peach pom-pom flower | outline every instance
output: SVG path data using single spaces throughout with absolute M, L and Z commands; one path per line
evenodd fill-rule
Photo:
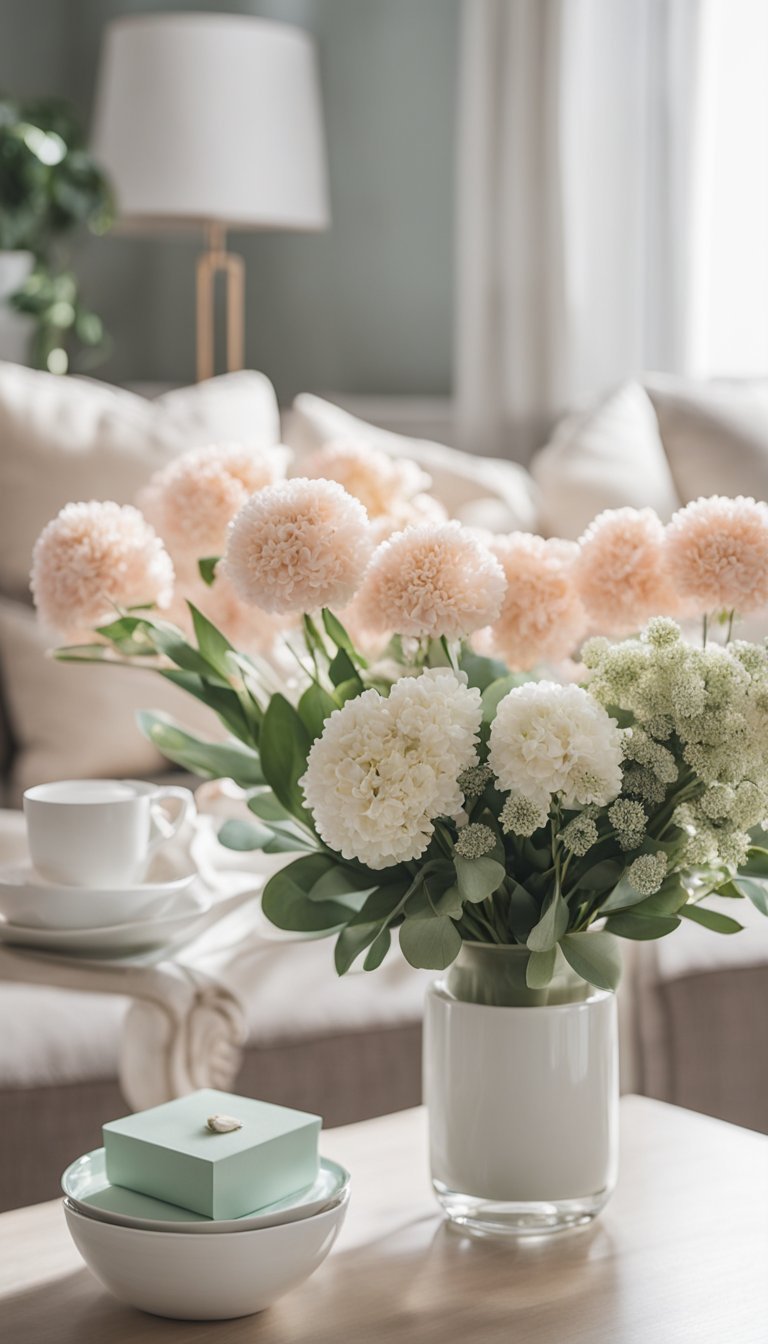
M 653 510 L 626 507 L 602 512 L 596 517 L 580 540 L 574 567 L 574 574 L 578 590 L 593 625 L 606 635 L 623 635 L 640 629 L 651 616 L 677 613 L 679 605 L 664 568 L 664 527 Z
M 571 655 L 586 631 L 587 616 L 574 582 L 573 567 L 576 549 L 573 544 L 554 539 L 548 540 L 528 533 L 513 533 L 508 537 L 495 540 L 493 550 L 502 566 L 507 582 L 506 596 L 498 619 L 489 631 L 492 648 L 515 670 L 527 670 L 541 663 L 559 662 Z
M 306 477 L 334 479 L 363 504 L 371 520 L 394 513 L 402 504 L 430 487 L 431 479 L 415 462 L 406 458 L 394 458 L 370 445 L 343 440 L 329 442 L 312 454 L 302 466 Z
M 34 600 L 42 624 L 62 639 L 80 639 L 94 626 L 114 615 L 114 606 L 156 605 L 164 609 L 171 601 L 175 572 L 170 558 L 153 529 L 136 508 L 114 502 L 69 503 L 45 528 L 34 546 L 31 583 Z
M 223 569 L 237 595 L 247 603 L 275 613 L 309 612 L 323 606 L 345 607 L 360 583 L 373 547 L 365 508 L 334 481 L 297 478 L 258 491 L 244 506 L 232 523 Z
M 165 542 L 175 560 L 195 566 L 199 558 L 222 554 L 226 544 L 229 524 L 253 493 L 284 477 L 288 454 L 283 447 L 256 448 L 233 444 L 202 448 L 188 452 L 153 475 L 138 497 L 139 506 Z
M 702 614 L 723 611 L 735 611 L 744 615 L 768 604 L 768 507 L 750 498 L 713 496 L 692 502 L 674 514 L 666 529 L 665 556 L 667 572 L 676 591 Z
M 377 549 L 355 603 L 356 616 L 369 631 L 392 631 L 405 636 L 459 639 L 492 622 L 500 610 L 505 588 L 504 573 L 495 557 L 456 521 L 441 525 L 415 527 L 395 535 Z

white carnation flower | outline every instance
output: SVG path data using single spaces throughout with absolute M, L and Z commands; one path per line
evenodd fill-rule
M 560 685 L 547 681 L 527 683 L 510 691 L 500 702 L 490 735 L 489 763 L 502 791 L 514 791 L 547 808 L 553 794 L 559 797 L 567 809 L 591 804 L 606 805 L 618 795 L 622 781 L 622 735 L 616 723 L 586 691 L 576 685 Z
M 435 818 L 457 813 L 464 799 L 457 780 L 462 771 L 478 763 L 477 740 L 481 719 L 480 692 L 465 685 L 448 669 L 432 669 L 397 682 L 386 699 L 372 688 L 331 715 L 311 749 L 301 786 L 323 842 L 347 859 L 358 859 L 375 870 L 420 857 L 429 846 Z

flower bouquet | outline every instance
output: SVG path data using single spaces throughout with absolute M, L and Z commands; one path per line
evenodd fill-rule
M 665 937 L 687 920 L 728 935 L 742 924 L 709 898 L 747 899 L 768 915 L 768 850 L 761 824 L 768 813 L 768 650 L 733 638 L 735 617 L 768 605 L 768 508 L 751 500 L 703 499 L 681 509 L 666 528 L 650 510 L 615 509 L 598 517 L 577 545 L 523 534 L 485 536 L 447 520 L 416 465 L 337 443 L 310 458 L 302 478 L 285 479 L 286 453 L 221 446 L 189 454 L 154 476 L 135 507 L 104 503 L 69 504 L 44 530 L 34 552 L 32 586 L 41 621 L 69 644 L 57 657 L 149 668 L 211 708 L 225 738 L 203 741 L 163 715 L 142 713 L 141 728 L 169 759 L 209 779 L 230 778 L 242 789 L 248 817 L 221 825 L 222 844 L 279 856 L 263 894 L 263 910 L 276 927 L 309 936 L 334 934 L 336 971 L 380 966 L 395 935 L 412 966 L 449 971 L 427 995 L 425 1065 L 434 1188 L 449 1217 L 484 1231 L 530 1232 L 571 1226 L 595 1216 L 615 1179 L 617 1075 L 614 995 L 620 972 L 618 940 Z
M 36 546 L 31 586 L 45 626 L 80 643 L 58 650 L 57 657 L 149 667 L 210 707 L 230 737 L 203 742 L 163 716 L 145 713 L 141 727 L 169 758 L 208 778 L 229 777 L 245 789 L 252 822 L 225 822 L 220 838 L 227 846 L 296 855 L 267 882 L 262 907 L 282 930 L 336 934 L 335 967 L 342 974 L 359 958 L 367 971 L 381 964 L 396 930 L 403 955 L 416 967 L 446 968 L 466 942 L 525 948 L 527 987 L 546 988 L 562 959 L 594 987 L 614 988 L 620 972 L 615 937 L 656 939 L 688 919 L 727 934 L 741 927 L 734 918 L 706 905 L 708 896 L 746 897 L 768 914 L 768 853 L 756 828 L 768 813 L 768 654 L 764 647 L 732 639 L 734 617 L 768 601 L 768 510 L 754 501 L 714 499 L 687 505 L 665 529 L 651 511 L 615 510 L 598 518 L 578 545 L 521 534 L 486 538 L 443 518 L 418 467 L 346 445 L 331 445 L 311 459 L 306 477 L 285 480 L 286 452 L 223 447 L 189 453 L 150 480 L 137 509 L 112 503 L 69 504 L 44 531 Z M 698 648 L 667 613 L 705 623 Z M 712 622 L 724 622 L 725 642 L 711 642 Z M 581 646 L 581 664 L 564 663 Z M 644 626 L 639 637 L 615 638 Z

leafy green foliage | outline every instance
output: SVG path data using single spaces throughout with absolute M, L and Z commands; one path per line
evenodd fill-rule
M 55 373 L 66 373 L 72 354 L 84 348 L 94 352 L 104 343 L 102 320 L 82 302 L 76 277 L 66 265 L 61 241 L 81 226 L 98 235 L 107 231 L 113 222 L 114 206 L 109 182 L 88 151 L 78 120 L 69 105 L 54 99 L 19 100 L 0 98 L 0 250 L 31 251 L 35 262 L 32 273 L 10 301 L 13 308 L 35 320 L 30 354 L 34 364 Z
M 589 983 L 605 990 L 616 990 L 621 974 L 621 958 L 618 944 L 609 932 L 576 932 L 565 935 L 560 944 L 564 956 L 574 971 Z
M 244 789 L 264 784 L 264 777 L 258 755 L 236 742 L 218 743 L 197 738 L 179 725 L 169 715 L 148 711 L 139 711 L 136 719 L 144 735 L 170 760 L 195 774 L 211 779 L 230 778 Z

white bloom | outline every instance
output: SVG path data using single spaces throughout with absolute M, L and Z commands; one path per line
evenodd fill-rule
M 616 797 L 621 788 L 622 736 L 617 724 L 587 692 L 578 686 L 539 681 L 527 683 L 510 691 L 500 702 L 490 735 L 489 763 L 502 790 L 522 794 L 546 808 L 552 795 L 558 795 L 567 809 L 594 804 L 605 805 Z
M 397 682 L 386 699 L 372 688 L 331 715 L 320 738 L 313 744 L 301 786 L 323 841 L 347 859 L 357 858 L 375 870 L 420 857 L 429 845 L 435 818 L 457 813 L 464 799 L 457 780 L 462 771 L 477 763 L 477 739 L 481 718 L 480 692 L 465 685 L 449 670 L 441 667 Z

